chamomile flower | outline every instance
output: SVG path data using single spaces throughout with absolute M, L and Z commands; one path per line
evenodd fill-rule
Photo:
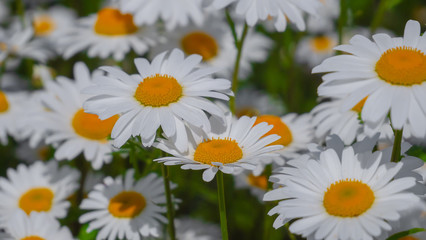
M 280 157 L 276 157 L 270 160 L 261 162 L 264 164 L 268 164 L 272 162 L 273 159 L 275 163 L 279 165 L 283 165 L 285 160 L 297 157 L 302 152 L 307 150 L 307 145 L 312 142 L 314 137 L 313 132 L 313 127 L 311 123 L 311 116 L 307 114 L 298 115 L 294 113 L 290 113 L 280 117 L 272 115 L 264 115 L 258 116 L 254 125 L 264 122 L 274 126 L 266 135 L 275 134 L 282 137 L 271 144 L 273 144 L 285 146 L 280 150 L 276 152 L 279 153 Z M 256 176 L 264 169 L 262 168 L 255 171 Z
M 282 115 L 284 112 L 284 108 L 282 103 L 278 99 L 274 98 L 266 93 L 254 88 L 250 87 L 240 88 L 237 93 L 235 99 L 235 115 L 239 117 L 246 115 L 247 116 L 270 115 Z
M 5 240 L 70 240 L 74 239 L 70 231 L 67 227 L 61 227 L 59 222 L 55 219 L 51 218 L 48 214 L 44 213 L 32 212 L 28 215 L 22 211 L 17 211 L 8 221 L 7 225 L 6 230 L 9 236 Z
M 264 195 L 268 189 L 268 179 L 266 175 L 260 174 L 256 177 L 252 172 L 248 171 L 245 171 L 235 176 L 235 185 L 236 189 L 249 189 L 251 194 L 255 196 L 261 203 Z
M 382 163 L 382 152 L 371 153 L 370 151 L 357 154 L 354 145 L 343 149 L 329 148 L 320 152 L 317 158 L 310 155 L 304 155 L 299 158 L 288 162 L 288 166 L 281 168 L 270 179 L 277 184 L 282 186 L 265 194 L 264 201 L 270 201 L 281 200 L 278 205 L 269 212 L 270 215 L 279 214 L 273 225 L 277 229 L 291 220 L 295 220 L 290 226 L 290 231 L 312 239 L 361 239 L 365 240 L 374 239 L 384 232 L 391 230 L 391 225 L 387 222 L 399 220 L 401 212 L 420 201 L 419 197 L 411 192 L 411 188 L 415 186 L 416 180 L 412 177 L 396 177 L 402 171 L 403 163 Z
M 32 212 L 46 212 L 50 217 L 57 218 L 62 218 L 66 216 L 68 207 L 71 205 L 66 199 L 77 189 L 78 185 L 77 181 L 79 177 L 79 173 L 69 168 L 58 168 L 57 164 L 54 160 L 46 164 L 39 161 L 28 167 L 22 164 L 18 165 L 17 169 L 8 169 L 7 174 L 8 179 L 0 178 L 0 196 L 2 200 L 0 203 L 0 225 L 4 226 L 17 210 L 22 210 L 28 215 Z
M 247 24 L 252 27 L 260 20 L 274 19 L 275 23 L 274 24 L 276 30 L 281 32 L 285 30 L 287 25 L 287 21 L 294 23 L 299 30 L 303 31 L 306 27 L 303 17 L 303 13 L 315 14 L 316 10 L 320 7 L 320 0 L 266 0 L 268 1 L 260 0 L 213 0 L 213 7 L 220 9 L 225 7 L 230 4 L 235 2 L 236 6 L 236 14 L 244 16 Z
M 320 0 L 321 4 L 317 11 L 317 14 L 308 16 L 307 23 L 307 31 L 313 33 L 322 33 L 331 32 L 334 30 L 335 20 L 339 17 L 340 13 L 340 0 Z
M 10 10 L 6 3 L 6 2 L 1 1 L 3 2 L 0 2 L 0 23 L 3 23 L 9 18 Z
M 334 52 L 334 47 L 337 46 L 337 36 L 334 34 L 324 34 L 322 35 L 312 36 L 308 36 L 301 39 L 298 43 L 295 54 L 295 58 L 297 62 L 302 63 L 306 63 L 311 68 L 321 63 L 325 59 L 332 56 Z
M 95 72 L 91 75 L 87 67 L 82 63 L 77 63 L 74 67 L 74 76 L 76 81 L 62 77 L 57 77 L 57 83 L 51 81 L 42 100 L 45 105 L 51 111 L 44 111 L 44 120 L 38 125 L 50 133 L 46 138 L 46 143 L 57 145 L 54 157 L 58 160 L 66 159 L 72 160 L 82 152 L 86 160 L 90 161 L 94 169 L 100 169 L 104 163 L 111 163 L 113 149 L 112 142 L 108 138 L 111 133 L 112 129 L 118 118 L 117 114 L 101 121 L 96 115 L 84 112 L 83 107 L 83 103 L 89 96 L 79 93 L 82 89 L 92 85 L 92 76 L 100 75 L 100 72 Z
M 158 41 L 158 37 L 154 28 L 149 26 L 139 27 L 134 24 L 132 14 L 125 14 L 116 8 L 112 7 L 106 7 L 94 14 L 79 20 L 76 26 L 61 36 L 59 44 L 65 48 L 63 55 L 65 58 L 69 58 L 75 54 L 86 49 L 89 57 L 99 57 L 103 59 L 107 58 L 111 56 L 118 61 L 123 60 L 125 56 L 131 49 L 139 55 L 145 54 L 149 49 L 149 47 L 154 45 Z
M 11 136 L 15 138 L 20 139 L 20 135 L 18 126 L 16 121 L 21 115 L 24 108 L 24 104 L 27 98 L 26 94 L 21 92 L 15 93 L 4 92 L 0 90 L 0 143 L 4 145 L 8 144 L 8 136 Z
M 133 14 L 136 25 L 151 25 L 161 20 L 164 22 L 167 30 L 172 30 L 177 26 L 187 26 L 191 21 L 199 26 L 203 22 L 204 16 L 203 18 L 202 4 L 203 0 L 129 0 L 125 1 L 121 1 L 121 10 L 124 12 Z
M 114 179 L 111 176 L 104 179 L 103 184 L 99 184 L 95 186 L 94 190 L 89 193 L 88 197 L 82 201 L 80 208 L 89 211 L 81 216 L 78 220 L 82 223 L 89 223 L 87 231 L 89 232 L 95 229 L 99 229 L 96 239 L 123 239 L 136 240 L 147 237 L 159 237 L 161 232 L 161 224 L 168 221 L 163 215 L 167 209 L 163 206 L 166 202 L 163 180 L 152 173 L 138 181 L 134 181 L 134 170 L 128 170 L 124 177 L 118 177 Z
M 187 144 L 186 126 L 200 127 L 209 132 L 211 128 L 206 112 L 221 119 L 225 118 L 224 113 L 218 106 L 205 98 L 206 97 L 228 100 L 228 95 L 232 95 L 230 88 L 230 81 L 225 79 L 214 79 L 209 76 L 217 70 L 210 68 L 200 68 L 201 56 L 197 55 L 191 55 L 185 59 L 182 51 L 175 49 L 169 54 L 164 52 L 156 56 L 151 64 L 145 59 L 141 58 L 135 59 L 135 64 L 139 74 L 129 75 L 119 69 L 110 67 L 101 67 L 110 75 L 100 77 L 94 80 L 96 85 L 85 89 L 85 93 L 96 95 L 85 102 L 84 109 L 88 112 L 96 114 L 102 119 L 108 118 L 117 114 L 122 114 L 114 126 L 111 136 L 114 140 L 114 145 L 120 147 L 132 136 L 141 136 L 143 146 L 151 146 L 155 138 L 157 129 L 161 126 L 165 135 L 174 140 L 181 151 L 185 151 Z
M 263 137 L 273 127 L 265 123 L 261 123 L 254 126 L 256 121 L 256 117 L 251 118 L 244 116 L 237 120 L 232 118 L 231 114 L 228 111 L 225 126 L 216 123 L 212 125 L 211 131 L 204 133 L 199 131 L 192 134 L 193 138 L 189 139 L 190 143 L 188 151 L 179 151 L 171 140 L 159 139 L 159 142 L 154 144 L 155 147 L 174 156 L 172 157 L 165 157 L 153 160 L 169 165 L 182 165 L 181 169 L 203 170 L 203 180 L 207 182 L 211 181 L 219 170 L 228 174 L 237 174 L 245 169 L 254 170 L 261 163 L 263 159 L 277 156 L 271 152 L 281 149 L 282 145 L 269 145 L 281 138 L 274 134 Z M 215 119 L 210 119 L 214 123 Z
M 221 234 L 219 226 L 212 224 L 203 222 L 199 220 L 189 218 L 180 218 L 175 220 L 176 231 L 176 235 L 177 239 L 188 240 L 217 240 L 221 239 Z
M 347 94 L 344 100 L 342 110 L 348 110 L 352 108 L 363 99 L 368 96 L 361 113 L 362 119 L 367 122 L 378 123 L 384 120 L 390 111 L 391 125 L 396 129 L 401 129 L 409 123 L 416 131 L 412 133 L 416 136 L 422 136 L 426 134 L 426 90 L 426 37 L 420 36 L 420 23 L 411 20 L 406 23 L 404 38 L 392 38 L 385 34 L 373 34 L 374 43 L 363 36 L 357 35 L 350 40 L 350 44 L 338 46 L 334 49 L 350 53 L 352 55 L 340 55 L 329 58 L 313 69 L 313 73 L 324 72 L 332 72 L 323 76 L 324 81 L 317 90 L 320 96 L 334 97 Z

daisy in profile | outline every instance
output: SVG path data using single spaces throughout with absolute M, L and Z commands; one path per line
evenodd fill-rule
M 357 153 L 360 147 L 351 146 L 343 149 L 339 146 L 335 148 L 328 148 L 322 151 L 317 155 L 303 155 L 299 158 L 289 161 L 287 166 L 280 169 L 273 174 L 270 179 L 280 187 L 265 194 L 264 201 L 271 201 L 280 200 L 279 204 L 270 211 L 269 215 L 278 214 L 273 226 L 277 229 L 292 220 L 289 230 L 293 233 L 299 234 L 310 239 L 357 239 L 370 240 L 375 239 L 384 232 L 392 230 L 389 221 L 399 221 L 400 213 L 420 201 L 419 197 L 410 191 L 416 184 L 416 179 L 412 177 L 397 176 L 402 171 L 403 163 L 382 163 L 382 152 L 368 152 Z
M 331 32 L 334 30 L 336 22 L 335 20 L 339 17 L 340 13 L 340 0 L 320 0 L 321 5 L 318 9 L 316 15 L 309 15 L 307 19 L 307 31 L 311 33 L 324 33 Z
M 313 69 L 313 73 L 326 72 L 332 72 L 323 76 L 324 81 L 318 88 L 319 96 L 334 97 L 341 95 L 349 95 L 344 99 L 342 110 L 348 110 L 352 108 L 363 99 L 368 96 L 361 113 L 362 119 L 375 124 L 382 122 L 387 116 L 389 112 L 392 125 L 394 129 L 401 129 L 408 123 L 418 130 L 412 133 L 416 136 L 424 136 L 426 132 L 426 90 L 426 38 L 420 36 L 420 23 L 410 20 L 406 24 L 403 38 L 392 38 L 386 34 L 377 34 L 373 35 L 374 42 L 360 35 L 353 36 L 348 45 L 341 45 L 334 49 L 350 53 L 329 58 Z
M 268 188 L 268 178 L 266 175 L 260 174 L 256 176 L 250 171 L 245 171 L 235 176 L 235 185 L 236 189 L 249 189 L 251 194 L 257 198 L 260 202 L 262 202 L 264 194 L 267 192 Z
M 74 239 L 70 231 L 67 227 L 61 227 L 59 222 L 55 219 L 51 218 L 48 214 L 44 213 L 32 212 L 28 215 L 22 211 L 17 211 L 8 221 L 6 228 L 6 231 L 8 236 L 4 236 L 3 240 L 68 240 L 72 240 Z
M 282 115 L 284 112 L 284 108 L 282 103 L 278 99 L 274 98 L 266 93 L 252 87 L 246 87 L 244 88 L 240 88 L 237 93 L 235 99 L 235 115 L 239 117 L 246 115 L 251 117 L 261 115 Z
M 128 170 L 124 177 L 118 177 L 114 179 L 111 176 L 104 179 L 103 184 L 99 184 L 95 186 L 94 190 L 89 193 L 88 197 L 82 201 L 80 208 L 84 210 L 90 210 L 79 218 L 80 223 L 89 223 L 87 231 L 90 232 L 96 229 L 100 229 L 95 240 L 106 239 L 124 239 L 135 240 L 148 237 L 159 237 L 161 234 L 161 225 L 167 222 L 167 218 L 162 215 L 167 211 L 164 206 L 166 202 L 163 180 L 152 173 L 138 181 L 134 181 L 134 170 Z
M 202 8 L 203 0 L 128 0 L 126 1 L 121 1 L 120 9 L 126 13 L 131 13 L 134 15 L 135 23 L 138 25 L 151 25 L 160 21 L 163 21 L 167 30 L 172 30 L 178 26 L 186 26 L 192 22 L 199 26 L 202 23 L 204 14 Z
M 6 92 L 0 90 L 0 143 L 5 146 L 8 142 L 8 136 L 11 136 L 17 139 L 21 138 L 19 131 L 18 125 L 15 121 L 22 115 L 27 97 L 25 93 L 20 92 L 16 93 L 12 93 Z
M 78 184 L 79 172 L 70 168 L 58 168 L 57 164 L 54 160 L 46 164 L 39 161 L 28 167 L 22 164 L 18 165 L 17 169 L 8 169 L 7 174 L 7 178 L 0 178 L 0 196 L 2 200 L 0 203 L 0 225 L 4 226 L 10 219 L 17 210 L 23 210 L 28 216 L 32 212 L 44 212 L 53 218 L 64 218 L 67 214 L 67 210 L 70 204 L 66 199 L 78 188 Z
M 156 56 L 151 63 L 142 58 L 135 59 L 135 64 L 139 73 L 135 75 L 129 75 L 119 69 L 111 67 L 102 67 L 109 75 L 96 78 L 94 86 L 85 89 L 84 93 L 96 95 L 85 102 L 84 107 L 86 112 L 97 114 L 102 120 L 116 115 L 121 114 L 110 135 L 114 140 L 114 145 L 120 147 L 132 136 L 141 136 L 143 146 L 151 146 L 155 138 L 157 129 L 161 127 L 165 135 L 173 141 L 181 151 L 185 151 L 187 147 L 187 139 L 186 126 L 201 128 L 209 132 L 211 128 L 206 112 L 220 119 L 224 118 L 223 110 L 205 97 L 227 100 L 232 93 L 230 89 L 231 85 L 230 81 L 225 79 L 215 79 L 209 76 L 217 70 L 210 68 L 200 68 L 201 56 L 197 55 L 191 55 L 185 58 L 182 51 L 175 49 L 170 52 L 164 52 Z
M 265 21 L 263 20 L 273 19 L 276 30 L 280 32 L 285 31 L 288 21 L 294 23 L 299 30 L 304 31 L 306 27 L 303 17 L 304 13 L 314 14 L 321 4 L 319 0 L 270 0 L 266 1 L 262 0 L 213 0 L 212 6 L 218 9 L 224 8 L 225 7 L 232 3 L 236 3 L 236 13 L 245 17 L 245 20 L 248 25 L 252 27 L 259 21 Z
M 88 69 L 82 62 L 74 64 L 74 73 L 75 81 L 62 77 L 58 77 L 56 82 L 50 82 L 46 88 L 46 93 L 42 97 L 43 104 L 51 111 L 43 111 L 38 126 L 48 132 L 46 139 L 46 143 L 55 145 L 56 149 L 54 157 L 58 160 L 73 159 L 81 153 L 83 153 L 86 160 L 91 162 L 93 169 L 100 169 L 103 164 L 111 162 L 112 158 L 111 154 L 114 149 L 112 145 L 112 141 L 108 140 L 114 125 L 118 119 L 118 115 L 114 115 L 104 120 L 100 120 L 97 115 L 84 112 L 83 107 L 83 103 L 89 96 L 79 93 L 82 89 L 92 85 L 92 77 L 102 74 L 99 72 L 95 72 L 91 75 Z
M 217 240 L 221 239 L 221 234 L 219 226 L 201 221 L 196 219 L 192 219 L 187 217 L 183 218 L 175 219 L 176 233 L 176 238 L 184 240 Z
M 321 63 L 325 59 L 332 56 L 334 53 L 334 47 L 337 46 L 337 38 L 336 34 L 332 33 L 330 34 L 326 34 L 314 36 L 307 36 L 301 39 L 298 43 L 295 54 L 295 58 L 297 62 L 301 63 L 305 63 L 311 68 Z
M 103 59 L 111 57 L 118 61 L 123 60 L 126 54 L 132 49 L 136 54 L 141 55 L 145 54 L 149 49 L 149 47 L 154 45 L 159 40 L 155 29 L 149 26 L 139 27 L 135 25 L 132 15 L 123 13 L 118 9 L 114 7 L 105 7 L 98 11 L 97 13 L 84 18 L 80 19 L 74 28 L 63 34 L 59 40 L 60 47 L 64 48 L 63 56 L 67 59 L 79 52 L 87 49 L 87 53 L 90 58 L 99 57 Z
M 278 151 L 279 157 L 275 157 L 262 162 L 262 165 L 268 164 L 274 162 L 280 166 L 284 164 L 286 160 L 297 157 L 302 152 L 307 150 L 307 145 L 313 141 L 313 127 L 311 123 L 311 116 L 307 114 L 298 115 L 294 113 L 290 113 L 281 117 L 270 115 L 262 115 L 257 117 L 255 125 L 264 122 L 274 126 L 265 136 L 275 134 L 281 137 L 270 145 L 282 145 L 284 147 Z M 263 170 L 263 166 L 254 172 L 255 175 L 259 175 Z
M 271 145 L 281 137 L 274 134 L 263 137 L 273 126 L 263 123 L 255 125 L 256 117 L 251 118 L 244 116 L 238 119 L 233 119 L 228 111 L 225 126 L 215 123 L 211 131 L 205 133 L 201 131 L 193 132 L 189 147 L 188 151 L 179 151 L 171 140 L 159 139 L 159 142 L 154 144 L 155 147 L 174 156 L 155 159 L 154 161 L 162 162 L 166 165 L 182 165 L 181 169 L 204 170 L 202 177 L 204 181 L 210 182 L 219 170 L 228 174 L 239 174 L 243 169 L 253 170 L 266 158 L 270 158 L 277 155 L 272 153 L 282 148 L 282 145 Z M 215 119 L 210 119 L 214 123 Z

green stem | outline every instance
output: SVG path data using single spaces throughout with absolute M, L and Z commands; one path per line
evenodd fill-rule
M 225 10 L 226 18 L 226 19 L 231 30 L 233 38 L 234 38 L 234 43 L 237 48 L 238 39 L 235 27 L 235 25 L 229 13 L 228 9 Z
M 373 34 L 377 29 L 380 25 L 383 19 L 385 13 L 387 9 L 387 0 L 381 0 L 379 4 L 378 8 L 375 13 L 371 24 L 370 29 L 371 34 Z
M 232 90 L 235 95 L 237 95 L 236 94 L 238 87 L 238 78 L 240 63 L 242 53 L 242 49 L 248 30 L 248 26 L 246 22 L 244 26 L 243 32 L 240 39 L 237 43 L 237 55 L 234 67 L 234 69 L 232 81 Z M 232 113 L 235 113 L 235 96 L 233 97 L 231 97 L 230 102 L 230 109 Z
M 290 232 L 289 228 L 289 224 L 287 223 L 285 226 L 285 228 L 287 232 L 288 237 L 292 240 L 297 240 L 296 236 Z
M 347 1 L 345 0 L 340 0 L 340 14 L 338 22 L 338 41 L 339 45 L 343 44 L 344 30 L 344 28 L 347 22 Z
M 7 58 L 8 57 L 6 57 L 3 62 L 0 63 L 0 91 L 2 88 L 2 82 L 3 76 L 6 70 Z
M 220 220 L 222 236 L 222 240 L 228 240 L 227 220 L 226 213 L 225 196 L 223 178 L 223 173 L 219 170 L 216 177 L 217 181 L 218 200 L 219 204 Z
M 162 168 L 162 173 L 164 181 L 164 184 L 167 202 L 167 208 L 168 226 L 168 230 L 170 238 L 170 240 L 176 240 L 175 234 L 174 217 L 174 206 L 173 206 L 171 190 L 170 185 L 170 178 L 168 166 L 161 164 Z
M 129 156 L 129 160 L 133 167 L 135 171 L 135 177 L 138 178 L 141 176 L 140 173 L 139 166 L 137 161 L 138 161 L 136 154 L 136 150 L 134 146 L 131 146 Z
M 23 0 L 16 0 L 16 11 L 18 16 L 19 16 L 22 23 L 23 27 L 25 27 L 25 10 L 23 2 Z
M 395 129 L 394 132 L 394 142 L 392 151 L 391 162 L 398 162 L 400 161 L 401 153 L 401 145 L 403 133 L 403 129 L 397 130 L 399 129 Z
M 263 212 L 262 210 L 263 218 L 263 240 L 269 240 L 270 238 L 270 234 L 272 226 L 273 220 L 273 218 L 267 214 L 271 208 L 271 204 L 267 203 L 263 206 Z

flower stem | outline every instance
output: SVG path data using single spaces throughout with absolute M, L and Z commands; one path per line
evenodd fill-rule
M 403 133 L 403 129 L 395 129 L 394 132 L 394 142 L 392 151 L 391 162 L 398 162 L 400 161 L 401 153 L 401 145 Z
M 236 43 L 237 51 L 237 55 L 234 67 L 234 69 L 232 81 L 232 90 L 235 95 L 238 88 L 238 76 L 242 52 L 242 48 L 248 31 L 248 26 L 246 22 L 240 39 Z M 230 109 L 232 113 L 235 113 L 235 96 L 230 98 Z
M 340 14 L 338 22 L 338 41 L 339 45 L 343 44 L 344 30 L 344 28 L 347 22 L 347 0 L 340 0 Z
M 167 208 L 168 226 L 168 230 L 170 238 L 170 240 L 176 240 L 175 234 L 174 217 L 174 206 L 173 206 L 171 190 L 170 185 L 170 178 L 168 166 L 161 164 L 162 168 L 162 173 L 164 181 L 164 184 L 167 202 Z
M 16 3 L 16 12 L 20 19 L 23 27 L 25 27 L 25 10 L 23 0 L 17 0 Z
M 371 34 L 373 34 L 381 24 L 382 20 L 387 9 L 387 0 L 381 0 L 375 14 L 371 24 L 370 29 Z
M 223 178 L 223 173 L 219 170 L 216 177 L 217 179 L 218 201 L 219 203 L 220 220 L 222 236 L 222 240 L 228 240 L 227 220 L 226 214 L 225 197 L 224 187 Z

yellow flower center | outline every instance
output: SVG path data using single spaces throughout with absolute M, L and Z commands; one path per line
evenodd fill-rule
M 182 95 L 183 90 L 181 85 L 177 81 L 173 76 L 157 74 L 146 78 L 141 82 L 139 84 L 136 90 L 134 95 L 135 99 L 139 101 L 143 106 L 160 107 L 167 106 L 170 104 L 178 101 Z
M 133 20 L 133 16 L 130 14 L 122 14 L 118 9 L 110 8 L 104 8 L 97 13 L 97 19 L 94 28 L 95 32 L 101 35 L 115 36 L 126 35 L 132 34 L 138 31 L 138 27 L 134 24 Z
M 6 43 L 2 42 L 0 42 L 0 50 L 3 51 L 7 51 L 8 47 Z
M 401 240 L 421 240 L 417 238 L 412 236 L 406 236 L 398 239 Z
M 249 174 L 247 177 L 247 180 L 250 185 L 261 189 L 263 190 L 267 190 L 268 186 L 268 181 L 266 176 L 262 175 L 258 176 L 254 176 L 253 174 Z
M 367 99 L 367 97 L 364 98 L 354 106 L 351 110 L 357 112 L 357 113 L 361 113 L 363 107 Z
M 146 201 L 144 197 L 140 193 L 133 191 L 123 191 L 118 194 L 112 198 L 111 198 L 109 203 L 108 210 L 114 217 L 119 218 L 134 218 L 138 216 L 142 212 L 146 206 Z
M 81 136 L 93 140 L 106 140 L 111 133 L 113 127 L 115 123 L 118 119 L 117 115 L 104 120 L 100 120 L 98 116 L 94 114 L 85 113 L 83 109 L 79 109 L 75 114 L 72 120 L 72 125 L 76 133 Z
M 186 54 L 190 55 L 191 54 L 198 54 L 202 56 L 205 61 L 207 61 L 217 56 L 219 48 L 217 43 L 214 37 L 210 36 L 210 35 L 200 31 L 195 31 L 197 32 L 192 32 L 184 36 L 181 41 L 182 48 Z
M 396 85 L 402 85 L 409 86 L 417 84 L 422 84 L 426 79 L 426 57 L 424 53 L 419 50 L 404 46 L 390 49 L 383 53 L 381 57 L 376 64 L 375 69 L 379 77 L 383 80 L 391 84 Z
M 54 193 L 48 188 L 41 187 L 39 188 L 34 188 L 29 190 L 20 197 L 19 203 L 19 207 L 25 212 L 29 215 L 32 211 L 42 212 L 43 211 L 48 211 L 50 210 L 52 206 L 52 202 L 54 197 Z
M 53 20 L 50 16 L 46 15 L 42 15 L 42 16 L 37 17 L 33 20 L 34 34 L 37 36 L 46 36 L 53 32 L 55 30 L 56 26 L 55 22 Z
M 199 144 L 196 149 L 194 153 L 194 160 L 201 163 L 208 164 L 212 165 L 211 162 L 219 162 L 225 164 L 233 163 L 238 161 L 238 160 L 242 159 L 243 155 L 242 149 L 241 149 L 236 141 L 227 138 L 225 139 L 214 139 L 208 140 Z
M 262 137 L 265 137 L 274 134 L 278 134 L 281 138 L 270 144 L 268 145 L 280 145 L 287 146 L 291 143 L 293 139 L 291 131 L 287 125 L 283 122 L 282 122 L 281 118 L 276 116 L 270 115 L 264 115 L 257 117 L 256 121 L 254 125 L 256 125 L 262 122 L 265 122 L 271 125 L 273 125 L 273 128 L 267 133 Z
M 4 92 L 0 91 L 0 113 L 4 113 L 4 112 L 8 111 L 9 107 L 9 105 L 6 95 L 5 96 Z
M 46 239 L 36 236 L 27 236 L 29 237 L 25 237 L 20 240 L 44 240 Z
M 372 205 L 374 203 L 375 197 L 373 192 L 369 186 L 357 180 L 347 180 L 341 180 L 332 184 L 327 190 L 324 195 L 323 204 L 328 214 L 335 216 L 342 217 L 356 217 L 362 214 L 368 210 Z
M 310 42 L 311 44 L 311 48 L 312 48 L 314 52 L 326 52 L 330 50 L 335 46 L 334 40 L 327 36 L 316 36 L 318 37 L 314 37 Z

